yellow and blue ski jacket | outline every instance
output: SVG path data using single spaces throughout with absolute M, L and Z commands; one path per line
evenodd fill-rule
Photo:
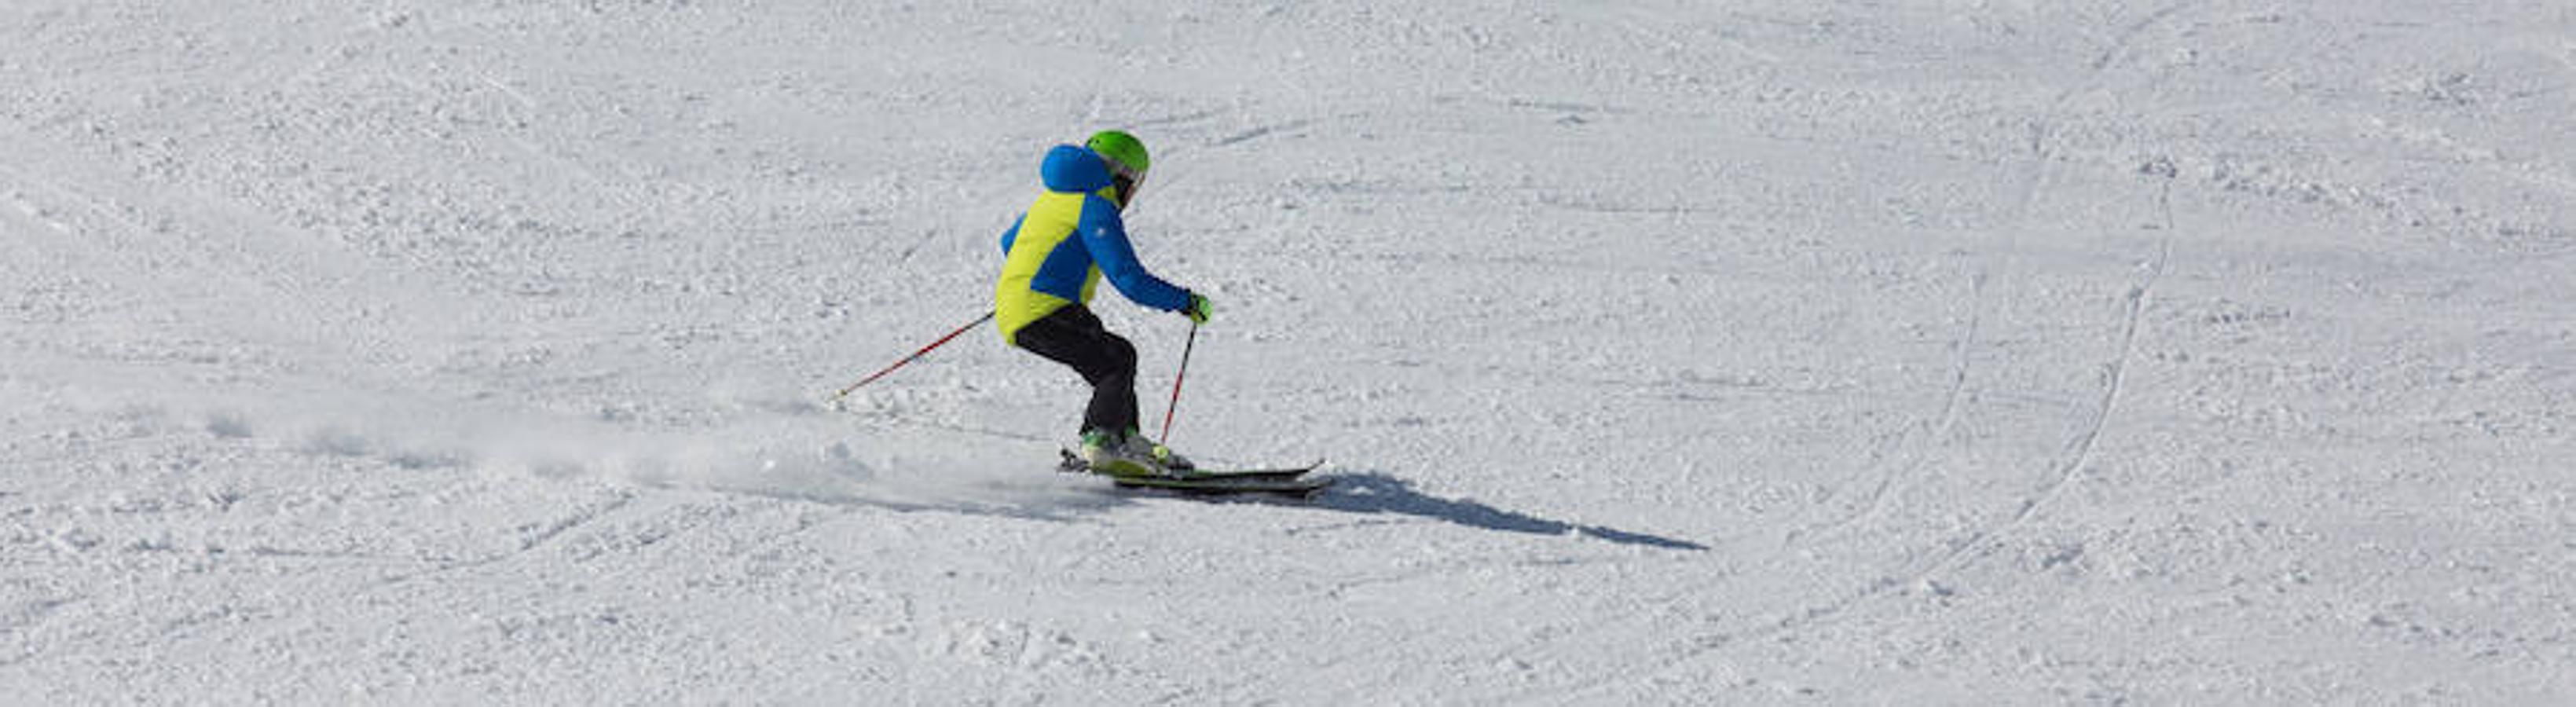
M 1089 303 L 1098 280 L 1105 275 L 1121 294 L 1142 306 L 1178 312 L 1190 305 L 1190 292 L 1155 277 L 1141 264 L 1124 229 L 1109 168 L 1098 155 L 1082 147 L 1061 144 L 1051 149 L 1042 163 L 1041 174 L 1046 190 L 1000 238 L 1005 259 L 995 291 L 995 318 L 1005 341 L 1015 344 L 1019 329 L 1068 305 Z

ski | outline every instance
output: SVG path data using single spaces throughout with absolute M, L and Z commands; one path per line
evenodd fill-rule
M 1111 479 L 1115 485 L 1126 488 L 1147 488 L 1198 494 L 1267 493 L 1298 495 L 1310 494 L 1332 484 L 1330 478 L 1301 478 L 1324 463 L 1320 460 L 1303 465 L 1268 468 L 1199 468 L 1175 470 L 1166 475 L 1124 476 L 1095 472 L 1076 453 L 1061 449 L 1058 471 L 1096 475 Z
M 1199 468 L 1175 470 L 1170 473 L 1172 477 L 1190 479 L 1261 479 L 1284 480 L 1295 479 L 1321 466 L 1323 462 L 1319 460 L 1304 465 L 1272 468 L 1213 469 Z
M 1331 485 L 1331 477 L 1289 478 L 1238 475 L 1185 477 L 1173 476 L 1108 476 L 1115 485 L 1124 488 L 1143 488 L 1198 495 L 1261 493 L 1301 496 L 1311 495 Z

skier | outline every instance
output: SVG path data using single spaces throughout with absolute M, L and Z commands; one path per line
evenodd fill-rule
M 1046 154 L 1040 170 L 1045 190 L 1000 238 L 1005 258 L 995 290 L 995 318 L 1005 342 L 1075 369 L 1093 388 L 1081 429 L 1081 458 L 1095 471 L 1120 476 L 1158 475 L 1193 467 L 1190 461 L 1140 434 L 1134 385 L 1137 354 L 1131 342 L 1107 330 L 1087 307 L 1099 279 L 1105 276 L 1126 298 L 1146 307 L 1180 313 L 1203 325 L 1213 313 L 1208 298 L 1155 277 L 1139 262 L 1125 230 L 1121 212 L 1132 203 L 1150 165 L 1144 144 L 1125 131 L 1096 132 L 1083 146 L 1057 145 Z

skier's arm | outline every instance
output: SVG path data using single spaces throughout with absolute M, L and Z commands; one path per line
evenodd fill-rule
M 1167 311 L 1182 311 L 1192 303 L 1190 293 L 1155 276 L 1145 269 L 1134 252 L 1116 207 L 1104 198 L 1092 197 L 1085 202 L 1080 236 L 1103 275 L 1125 296 L 1141 305 Z
M 1007 255 L 1015 242 L 1018 233 L 1027 216 L 1023 214 L 1014 221 L 1013 225 L 1002 234 L 1000 241 L 1002 252 Z

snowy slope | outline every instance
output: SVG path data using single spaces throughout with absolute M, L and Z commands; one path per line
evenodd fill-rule
M 1786 704 L 2331 703 L 2566 704 L 2576 699 L 2576 107 L 2576 10 L 2562 2 L 2104 2 L 1371 3 L 289 2 L 11 1 L 0 21 L 0 703 Z M 833 409 L 827 394 L 977 315 L 989 300 L 998 233 L 1030 198 L 1043 149 L 1107 126 L 1135 130 L 1156 147 L 1156 171 L 1129 217 L 1148 265 L 1214 297 L 1171 442 L 1203 459 L 1250 463 L 1330 456 L 1339 487 L 1310 502 L 1214 502 L 1122 493 L 1047 471 L 1079 415 L 1080 381 L 979 331 Z M 1187 325 L 1104 292 L 1098 310 L 1140 344 L 1146 416 L 1158 423 Z

